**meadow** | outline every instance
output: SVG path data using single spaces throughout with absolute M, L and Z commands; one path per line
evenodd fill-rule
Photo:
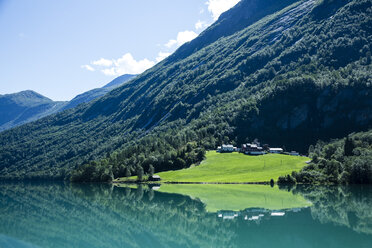
M 300 171 L 306 164 L 305 162 L 309 160 L 307 157 L 293 156 L 278 154 L 270 154 L 259 156 L 250 156 L 239 153 L 218 153 L 214 151 L 210 151 L 206 153 L 206 159 L 202 161 L 200 165 L 181 170 L 163 172 L 157 173 L 161 178 L 162 182 L 207 183 L 250 183 L 269 182 L 272 178 L 275 182 L 279 176 L 283 176 L 289 174 L 293 171 Z

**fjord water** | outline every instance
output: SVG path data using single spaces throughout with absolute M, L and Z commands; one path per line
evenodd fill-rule
M 0 247 L 223 247 L 372 247 L 372 187 L 312 187 L 280 188 L 261 185 L 181 185 L 129 186 L 99 185 L 95 184 L 73 185 L 58 183 L 12 183 L 0 185 Z

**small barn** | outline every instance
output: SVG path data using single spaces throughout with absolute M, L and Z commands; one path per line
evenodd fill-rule
M 270 153 L 274 153 L 278 154 L 283 153 L 284 150 L 281 148 L 270 148 L 269 151 Z
M 160 181 L 161 179 L 162 178 L 158 175 L 152 175 L 154 176 L 150 176 L 148 180 L 151 181 Z
M 218 152 L 224 153 L 222 152 L 230 153 L 238 150 L 237 149 L 237 148 L 232 145 L 222 145 L 220 148 L 220 145 L 217 149 L 217 153 Z
M 294 156 L 300 156 L 300 154 L 299 153 L 295 151 L 291 151 L 289 154 L 289 155 Z

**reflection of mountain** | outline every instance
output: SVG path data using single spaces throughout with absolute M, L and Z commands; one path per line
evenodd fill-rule
M 365 233 L 372 234 L 372 187 L 368 185 L 362 186 L 334 187 L 316 187 L 310 186 L 306 187 L 302 186 L 298 186 L 294 191 L 298 192 L 303 195 L 308 199 L 313 202 L 313 206 L 311 208 L 311 213 L 313 218 L 320 221 L 322 223 L 332 223 L 341 226 L 345 226 L 354 230 L 355 231 Z
M 213 215 L 209 215 L 204 211 L 201 203 L 184 196 L 171 194 L 164 194 L 142 189 L 116 188 L 109 186 L 86 185 L 69 187 L 60 184 L 24 185 L 13 184 L 13 185 L 0 186 L 0 233 L 42 247 L 181 247 L 227 247 L 233 236 L 233 232 L 226 228 Z M 211 230 L 209 234 L 204 230 Z M 220 237 L 214 234 L 221 233 Z
M 371 237 L 366 234 L 355 232 L 351 229 L 344 226 L 336 226 L 313 218 L 310 208 L 279 211 L 286 212 L 284 216 L 278 217 L 265 215 L 261 221 L 248 221 L 244 219 L 245 215 L 257 216 L 261 211 L 274 212 L 270 210 L 266 210 L 250 208 L 240 212 L 242 217 L 226 220 L 218 217 L 216 213 L 207 212 L 203 203 L 199 199 L 194 200 L 188 196 L 158 192 L 142 187 L 137 189 L 112 187 L 108 185 L 79 185 L 67 186 L 60 184 L 2 184 L 0 188 L 0 244 L 5 243 L 4 239 L 17 243 L 31 244 L 37 247 L 177 247 L 339 247 L 371 247 Z M 365 198 L 364 191 L 352 192 L 354 201 L 345 202 L 351 206 Z M 323 201 L 325 206 L 328 201 Z

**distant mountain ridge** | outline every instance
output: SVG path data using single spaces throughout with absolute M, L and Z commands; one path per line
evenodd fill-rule
M 136 75 L 129 74 L 125 74 L 116 78 L 101 88 L 92 89 L 92 90 L 80 94 L 71 100 L 71 101 L 67 102 L 65 106 L 63 106 L 62 110 L 73 108 L 77 106 L 82 103 L 86 103 L 98 98 L 102 96 L 124 83 L 130 80 L 136 76 Z
M 39 119 L 50 114 L 56 113 L 60 109 L 64 106 L 65 102 L 55 102 L 48 98 L 43 96 L 40 94 L 30 90 L 26 90 L 18 93 L 1 95 L 0 98 L 0 131 L 1 131 L 29 122 Z
M 81 94 L 77 96 L 70 101 L 54 101 L 38 93 L 31 90 L 22 91 L 17 93 L 0 95 L 0 132 L 26 123 L 34 121 L 49 115 L 54 114 L 67 109 L 73 108 L 82 103 L 86 103 L 100 97 L 124 83 L 136 76 L 137 75 L 125 74 L 115 79 L 101 88 L 94 89 Z

